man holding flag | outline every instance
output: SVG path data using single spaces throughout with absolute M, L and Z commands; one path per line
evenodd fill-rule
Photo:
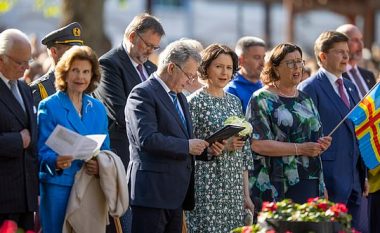
M 360 99 L 356 87 L 351 81 L 342 78 L 342 73 L 346 72 L 346 67 L 349 58 L 348 39 L 344 34 L 333 31 L 328 31 L 322 33 L 317 39 L 314 46 L 315 55 L 319 65 L 321 67 L 317 73 L 299 85 L 300 90 L 310 95 L 320 114 L 324 134 L 329 135 L 332 130 L 341 122 Z M 348 118 L 342 124 L 332 135 L 333 138 L 331 146 L 321 156 L 326 187 L 330 201 L 346 203 L 352 217 L 352 226 L 357 228 L 360 220 L 360 207 L 362 194 L 366 189 L 365 181 L 366 173 L 359 151 L 358 143 L 355 134 L 354 124 Z

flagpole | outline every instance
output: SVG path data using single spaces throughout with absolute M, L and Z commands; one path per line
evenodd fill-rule
M 339 127 L 348 117 L 359 104 L 368 96 L 375 87 L 379 85 L 380 81 L 376 83 L 365 95 L 350 111 L 335 127 L 328 135 L 329 136 L 331 136 Z

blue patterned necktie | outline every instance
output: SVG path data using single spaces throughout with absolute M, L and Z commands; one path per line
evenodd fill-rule
M 177 94 L 171 91 L 169 93 L 173 101 L 173 103 L 175 107 L 181 121 L 185 128 L 186 130 L 187 128 L 186 120 L 182 112 L 181 111 L 177 96 Z

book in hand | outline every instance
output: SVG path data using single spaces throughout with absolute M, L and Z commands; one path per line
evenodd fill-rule
M 86 161 L 90 159 L 98 152 L 106 137 L 106 134 L 88 135 L 84 136 L 77 133 L 58 124 L 47 140 L 46 144 L 59 155 L 72 155 L 75 159 L 84 160 Z
M 237 134 L 241 131 L 245 129 L 245 127 L 238 126 L 234 125 L 227 125 L 225 126 L 206 138 L 205 140 L 210 144 L 215 142 L 217 141 L 221 142 L 219 141 L 225 140 Z

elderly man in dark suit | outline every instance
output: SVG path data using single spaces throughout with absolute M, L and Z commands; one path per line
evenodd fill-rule
M 55 84 L 55 77 L 54 73 L 55 67 L 62 55 L 70 48 L 75 45 L 83 45 L 82 35 L 82 28 L 80 24 L 76 22 L 70 24 L 58 29 L 51 32 L 44 37 L 41 41 L 42 44 L 47 46 L 47 51 L 52 63 L 50 67 L 50 71 L 30 84 L 32 89 L 32 93 L 34 98 L 35 107 L 37 108 L 40 101 L 56 92 Z
M 314 46 L 314 52 L 320 68 L 318 72 L 298 85 L 300 90 L 308 94 L 313 100 L 319 112 L 321 119 L 324 134 L 328 135 L 359 101 L 358 93 L 354 84 L 349 80 L 342 78 L 342 74 L 345 72 L 349 57 L 348 38 L 344 34 L 334 31 L 328 31 L 321 34 L 317 39 Z M 349 120 L 345 120 L 341 126 L 332 134 L 333 139 L 330 148 L 321 154 L 324 177 L 329 199 L 335 202 L 339 202 L 346 203 L 350 213 L 353 217 L 352 224 L 357 229 L 360 216 L 360 207 L 362 194 L 364 190 L 365 177 L 366 175 L 364 164 L 359 154 L 358 144 L 353 123 Z
M 17 29 L 7 29 L 0 34 L 0 149 L 0 185 L 1 189 L 0 198 L 0 226 L 7 220 L 12 220 L 16 222 L 19 228 L 23 228 L 25 231 L 34 230 L 34 213 L 37 209 L 38 187 L 38 160 L 36 150 L 37 131 L 35 113 L 35 109 L 33 106 L 33 98 L 29 87 L 18 79 L 23 76 L 24 71 L 28 68 L 31 57 L 31 45 L 26 35 Z
M 148 80 L 138 85 L 131 91 L 125 108 L 126 124 L 131 151 L 131 159 L 127 170 L 129 182 L 131 188 L 132 228 L 132 233 L 181 233 L 182 219 L 182 209 L 194 209 L 194 156 L 200 155 L 209 146 L 206 141 L 199 139 L 192 139 L 192 125 L 187 102 L 182 92 L 186 84 L 194 80 L 197 76 L 197 71 L 201 58 L 197 51 L 182 41 L 177 41 L 168 45 L 164 51 L 160 54 L 157 72 L 152 74 Z M 211 153 L 219 154 L 223 148 L 218 148 L 213 145 L 209 148 Z
M 158 68 L 152 62 L 148 60 L 149 56 L 155 51 L 159 49 L 161 38 L 165 33 L 158 19 L 148 14 L 143 14 L 135 17 L 127 27 L 125 31 L 124 38 L 122 44 L 103 55 L 99 60 L 102 71 L 102 77 L 100 85 L 94 92 L 94 96 L 103 102 L 107 109 L 107 113 L 109 118 L 109 129 L 111 144 L 111 148 L 122 160 L 125 167 L 127 167 L 129 160 L 129 142 L 126 134 L 124 110 L 128 95 L 136 85 L 146 80 L 148 76 Z
M 350 24 L 344 24 L 336 29 L 336 31 L 343 33 L 349 38 L 348 44 L 349 50 L 349 61 L 347 66 L 346 71 L 343 75 L 343 77 L 348 79 L 352 81 L 355 85 L 359 91 L 359 95 L 361 98 L 376 84 L 376 80 L 374 74 L 370 71 L 359 66 L 358 67 L 358 63 L 362 60 L 363 56 L 362 49 L 363 51 L 363 36 L 360 30 L 357 26 Z

